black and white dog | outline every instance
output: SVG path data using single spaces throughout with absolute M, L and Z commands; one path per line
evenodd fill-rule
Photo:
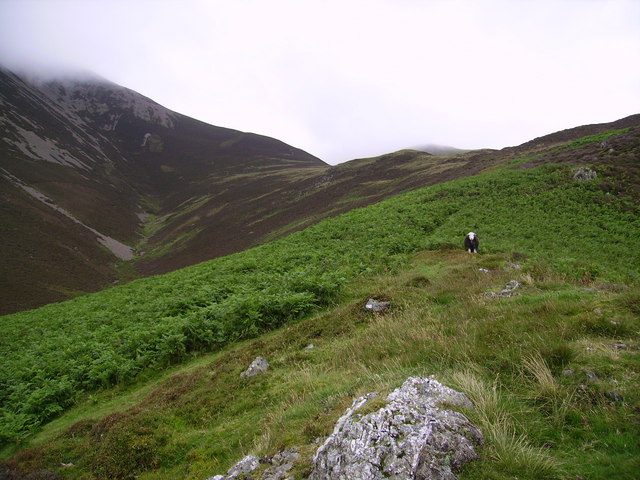
M 465 236 L 464 245 L 465 249 L 470 253 L 478 253 L 478 251 L 479 241 L 477 236 L 474 232 L 470 232 Z

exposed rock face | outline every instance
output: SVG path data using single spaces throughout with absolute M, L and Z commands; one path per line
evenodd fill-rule
M 455 474 L 463 465 L 477 457 L 474 447 L 483 441 L 482 434 L 463 414 L 445 409 L 441 404 L 472 407 L 466 396 L 443 385 L 431 378 L 412 377 L 387 397 L 387 404 L 378 410 L 364 415 L 357 413 L 378 394 L 369 394 L 355 400 L 353 404 L 339 420 L 333 433 L 319 449 L 314 458 L 314 469 L 309 480 L 373 480 L 384 479 L 407 480 L 413 479 L 422 480 L 434 479 L 455 480 Z
M 242 372 L 240 376 L 243 378 L 250 378 L 267 371 L 270 365 L 266 359 L 260 356 L 258 356 L 249 366 L 244 372 Z

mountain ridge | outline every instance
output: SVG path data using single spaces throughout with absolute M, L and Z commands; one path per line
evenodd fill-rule
M 6 70 L 0 71 L 2 110 L 0 120 L 5 130 L 0 149 L 5 211 L 4 243 L 11 247 L 3 261 L 3 278 L 20 286 L 3 285 L 1 303 L 5 312 L 68 298 L 62 291 L 97 290 L 119 279 L 115 260 L 101 252 L 99 243 L 88 245 L 87 231 L 77 226 L 85 225 L 134 249 L 140 240 L 142 219 L 148 214 L 145 205 L 179 205 L 195 196 L 190 191 L 193 183 L 206 183 L 211 158 L 234 174 L 240 168 L 254 168 L 257 164 L 277 170 L 287 170 L 293 166 L 302 169 L 325 164 L 307 153 L 266 137 L 208 125 L 167 110 L 151 100 L 110 82 L 42 82 L 37 85 L 29 84 Z M 52 217 L 65 232 L 48 229 Z M 24 228 L 16 214 L 30 222 L 32 229 Z M 35 262 L 25 255 L 26 250 L 37 257 Z M 60 252 L 48 262 L 48 252 Z M 180 177 L 171 173 L 180 168 Z
M 142 276 L 155 275 L 249 248 L 281 237 L 322 220 L 413 189 L 479 173 L 485 169 L 538 152 L 553 162 L 558 156 L 544 142 L 565 140 L 606 131 L 616 126 L 637 124 L 637 115 L 608 124 L 572 129 L 524 144 L 499 150 L 480 150 L 437 157 L 411 149 L 330 166 L 310 154 L 268 137 L 212 126 L 168 110 L 152 100 L 103 79 L 25 82 L 9 71 L 0 71 L 0 98 L 2 109 L 0 120 L 7 133 L 0 141 L 0 178 L 4 193 L 0 211 L 6 228 L 1 232 L 6 254 L 1 262 L 0 313 L 9 313 L 68 298 Z

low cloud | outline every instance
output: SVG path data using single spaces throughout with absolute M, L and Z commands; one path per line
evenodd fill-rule
M 640 33 L 636 19 L 640 17 L 640 2 L 621 0 L 511 2 L 504 0 L 442 2 L 335 0 L 300 2 L 290 0 L 227 2 L 189 0 L 88 2 L 81 0 L 4 0 L 0 4 L 0 64 L 52 77 L 73 70 L 87 70 L 141 93 L 174 110 L 213 124 L 273 136 L 333 163 L 427 143 L 445 144 L 460 148 L 501 147 L 518 144 L 546 133 L 583 124 L 605 122 L 640 112 Z

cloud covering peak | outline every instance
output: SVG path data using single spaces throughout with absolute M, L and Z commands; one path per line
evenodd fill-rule
M 466 148 L 509 146 L 552 131 L 583 124 L 610 121 L 640 111 L 640 1 L 616 0 L 514 2 L 505 0 L 468 1 L 312 0 L 305 2 L 290 0 L 228 2 L 185 0 L 88 2 L 80 0 L 4 0 L 0 4 L 0 61 L 10 67 L 35 68 L 52 74 L 57 69 L 87 69 L 137 91 L 180 113 L 217 125 L 274 136 L 333 163 L 431 142 Z

